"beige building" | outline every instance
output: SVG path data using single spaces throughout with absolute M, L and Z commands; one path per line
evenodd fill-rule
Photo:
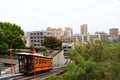
M 63 28 L 58 27 L 60 28 L 55 28 L 47 27 L 46 31 L 48 31 L 52 33 L 54 37 L 58 37 L 56 38 L 60 39 L 60 37 L 64 35 L 64 33 L 62 29 Z
M 118 33 L 119 37 L 120 35 L 120 30 Z
M 118 36 L 118 28 L 112 28 L 109 30 L 109 34 L 111 37 L 115 37 Z
M 59 39 L 62 37 L 68 38 L 72 37 L 73 33 L 73 32 L 72 28 L 68 27 L 65 27 L 65 30 L 63 32 L 62 28 L 58 27 L 60 28 L 55 28 L 47 27 L 46 31 L 49 31 L 53 33 L 53 36 L 58 38 Z
M 108 39 L 107 37 L 109 36 L 106 33 L 103 32 L 97 32 L 95 34 L 91 35 L 91 34 L 87 34 L 87 35 L 86 34 L 82 34 L 82 35 L 75 35 L 73 37 L 75 40 L 74 40 L 75 43 L 80 42 L 80 43 L 82 42 L 82 43 L 89 42 L 89 41 L 95 41 L 95 40 L 107 40 Z M 76 38 L 78 39 L 76 40 Z M 77 41 L 77 42 L 76 42 Z
M 65 27 L 64 36 L 66 38 L 71 38 L 73 34 L 73 32 L 72 28 L 68 27 Z
M 87 34 L 88 33 L 87 24 L 84 24 L 80 26 L 81 35 L 82 34 Z

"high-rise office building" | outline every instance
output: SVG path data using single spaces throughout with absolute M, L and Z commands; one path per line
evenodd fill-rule
M 87 24 L 84 24 L 80 26 L 81 35 L 82 34 L 87 34 L 88 33 L 87 28 Z
M 60 37 L 64 35 L 64 33 L 62 29 L 63 28 L 58 27 L 60 28 L 55 28 L 47 27 L 46 31 L 52 32 L 54 34 L 51 36 L 58 37 L 56 38 L 60 39 Z
M 111 37 L 115 37 L 118 36 L 118 28 L 112 28 L 109 30 L 109 34 Z
M 64 36 L 65 38 L 69 38 L 72 37 L 73 33 L 73 32 L 72 28 L 68 27 L 65 27 Z

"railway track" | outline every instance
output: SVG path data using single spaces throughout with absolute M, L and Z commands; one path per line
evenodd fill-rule
M 0 80 L 34 80 L 34 78 L 35 76 L 36 80 L 44 80 L 54 75 L 57 75 L 62 73 L 65 72 L 66 68 L 65 70 L 65 67 L 58 67 L 60 68 L 56 68 L 48 72 L 40 73 L 42 74 L 37 74 L 34 76 L 34 75 L 32 76 L 26 76 L 22 75 L 10 77 L 2 79 Z

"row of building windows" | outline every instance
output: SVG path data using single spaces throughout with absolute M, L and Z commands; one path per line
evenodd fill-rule
M 35 37 L 30 37 L 31 39 L 35 38 L 40 39 L 44 38 L 44 36 L 33 36 Z
M 34 44 L 34 46 L 41 46 L 41 44 Z
M 41 33 L 30 33 L 30 35 L 43 35 L 43 32 L 39 32 Z
M 31 40 L 31 42 L 43 42 L 43 40 Z

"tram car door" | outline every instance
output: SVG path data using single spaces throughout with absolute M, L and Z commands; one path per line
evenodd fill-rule
M 33 56 L 23 55 L 18 55 L 19 67 L 19 72 L 22 73 L 29 73 L 33 68 L 32 64 L 33 64 L 32 60 L 33 62 L 32 57 Z
M 26 71 L 27 61 L 27 60 L 26 56 L 22 55 L 18 55 L 19 65 L 19 72 L 22 73 Z

